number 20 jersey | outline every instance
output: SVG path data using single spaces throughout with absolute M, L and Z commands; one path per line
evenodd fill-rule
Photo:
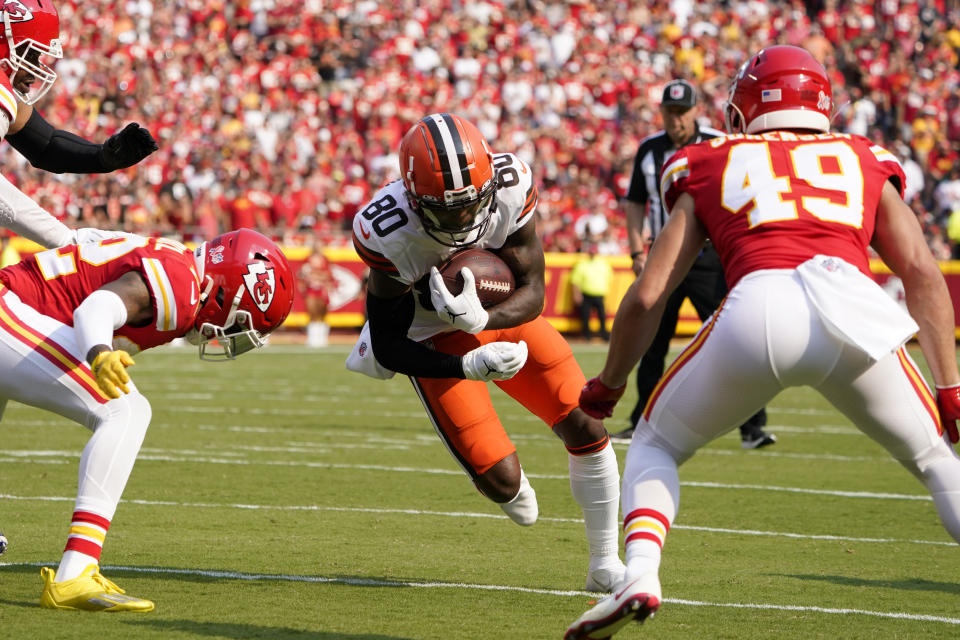
M 154 318 L 144 326 L 134 327 L 126 324 L 114 331 L 114 348 L 121 348 L 133 353 L 166 343 L 185 334 L 193 325 L 199 306 L 199 278 L 192 251 L 178 242 L 161 238 L 148 238 L 130 234 L 119 234 L 117 238 L 39 252 L 32 258 L 0 270 L 0 280 L 27 305 L 67 325 L 73 326 L 73 311 L 94 291 L 131 271 L 140 273 L 148 287 L 154 312 Z
M 427 234 L 409 201 L 403 183 L 397 180 L 382 187 L 353 219 L 353 241 L 355 249 L 366 265 L 402 283 L 413 286 L 429 275 L 431 267 L 436 266 L 459 249 L 442 245 Z M 503 246 L 508 236 L 532 220 L 538 197 L 531 169 L 514 154 L 495 154 L 493 164 L 497 174 L 498 185 L 495 197 L 495 206 L 489 223 L 483 234 L 470 248 L 497 249 Z M 451 326 L 439 319 L 435 311 L 423 304 L 429 300 L 429 295 L 420 295 L 414 290 L 416 303 L 415 316 L 408 333 L 409 338 L 419 341 L 440 333 L 453 330 Z
M 693 196 L 696 213 L 720 255 L 730 289 L 746 274 L 761 269 L 792 269 L 819 253 L 842 258 L 870 277 L 867 248 L 873 235 L 879 199 L 884 183 L 891 178 L 902 195 L 906 177 L 895 155 L 865 138 L 847 134 L 796 134 L 782 131 L 756 135 L 730 135 L 679 149 L 663 169 L 660 184 L 664 203 L 671 209 L 683 192 Z

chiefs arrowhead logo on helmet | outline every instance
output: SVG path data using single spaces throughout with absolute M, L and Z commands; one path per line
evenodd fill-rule
M 266 312 L 273 300 L 276 289 L 275 277 L 273 268 L 267 268 L 264 262 L 259 261 L 247 264 L 247 271 L 243 276 L 243 280 L 250 295 L 257 307 L 262 312 Z
M 201 359 L 231 359 L 249 350 L 263 345 L 267 335 L 282 324 L 292 309 L 295 284 L 294 276 L 287 260 L 280 248 L 270 239 L 250 229 L 239 229 L 221 235 L 201 245 L 194 254 L 202 281 L 200 303 L 192 332 L 186 337 L 200 347 Z M 207 350 L 208 345 L 221 347 L 221 351 Z
M 9 15 L 10 22 L 23 22 L 33 19 L 33 14 L 23 3 L 18 0 L 5 0 L 0 7 L 0 11 L 5 12 Z

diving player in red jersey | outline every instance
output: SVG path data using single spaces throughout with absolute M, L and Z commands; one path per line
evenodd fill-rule
M 285 257 L 273 242 L 252 230 L 238 230 L 203 243 L 193 252 L 176 241 L 125 234 L 106 240 L 45 251 L 0 271 L 0 370 L 0 409 L 10 399 L 57 413 L 90 429 L 93 433 L 81 456 L 78 492 L 65 549 L 57 571 L 44 567 L 41 607 L 98 611 L 152 611 L 153 602 L 127 595 L 98 571 L 103 542 L 151 419 L 151 405 L 130 380 L 126 368 L 134 363 L 131 354 L 183 337 L 200 346 L 201 359 L 231 358 L 263 344 L 267 334 L 281 324 L 292 308 L 294 279 Z
M 825 71 L 807 51 L 790 45 L 765 48 L 744 64 L 733 84 L 726 112 L 728 136 L 680 149 L 661 171 L 661 193 L 672 214 L 653 247 L 642 275 L 627 292 L 616 315 L 606 364 L 581 392 L 580 406 L 594 417 L 610 416 L 632 369 L 654 335 L 664 302 L 709 237 L 719 252 L 731 291 L 721 306 L 669 368 L 651 396 L 628 450 L 621 491 L 627 571 L 613 595 L 601 600 L 568 628 L 565 640 L 607 638 L 633 620 L 642 621 L 658 610 L 662 599 L 658 572 L 663 544 L 676 515 L 679 496 L 678 466 L 704 445 L 733 428 L 787 387 L 807 385 L 818 391 L 863 432 L 883 446 L 929 490 L 944 528 L 960 543 L 960 461 L 950 444 L 958 441 L 956 421 L 960 416 L 960 373 L 956 364 L 953 308 L 945 282 L 912 210 L 903 202 L 904 173 L 894 155 L 862 137 L 829 133 L 832 93 Z M 869 277 L 867 247 L 871 245 L 904 284 L 909 316 Z M 937 390 L 932 393 L 903 345 L 916 334 Z

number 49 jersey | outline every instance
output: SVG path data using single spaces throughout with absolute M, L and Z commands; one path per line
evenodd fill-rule
M 429 275 L 430 269 L 458 250 L 439 243 L 427 234 L 409 201 L 403 183 L 398 180 L 386 185 L 377 192 L 369 203 L 356 214 L 353 221 L 353 241 L 355 249 L 366 265 L 402 283 L 415 286 Z M 516 156 L 509 154 L 494 154 L 494 166 L 498 183 L 491 219 L 483 234 L 471 247 L 476 248 L 496 249 L 503 246 L 508 236 L 532 220 L 538 197 L 530 168 Z M 415 316 L 407 336 L 414 340 L 423 340 L 439 333 L 452 330 L 452 326 L 440 320 L 432 308 L 425 290 L 415 292 L 416 305 Z
M 696 213 L 720 255 L 730 289 L 746 274 L 761 269 L 792 269 L 819 253 L 842 258 L 870 277 L 867 248 L 874 233 L 878 203 L 884 183 L 890 179 L 903 195 L 904 171 L 893 154 L 863 137 L 845 134 L 796 134 L 782 131 L 756 135 L 730 135 L 680 149 L 662 170 L 660 187 L 664 203 L 671 209 L 683 192 L 693 196 Z
M 178 242 L 161 238 L 147 238 L 131 234 L 118 234 L 118 237 L 91 243 L 67 246 L 37 253 L 32 258 L 0 270 L 0 280 L 27 305 L 67 325 L 73 326 L 73 311 L 94 291 L 131 271 L 141 274 L 149 290 L 154 312 L 154 319 L 144 326 L 134 327 L 127 324 L 114 331 L 114 348 L 122 348 L 133 353 L 166 343 L 185 334 L 193 325 L 199 306 L 199 278 L 192 251 Z

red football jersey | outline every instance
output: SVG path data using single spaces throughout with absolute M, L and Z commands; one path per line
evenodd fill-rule
M 0 270 L 0 280 L 31 307 L 68 325 L 73 325 L 73 312 L 91 292 L 131 271 L 140 272 L 149 289 L 154 310 L 154 319 L 145 326 L 134 327 L 126 324 L 114 332 L 114 346 L 133 353 L 168 342 L 183 335 L 192 327 L 199 308 L 199 278 L 192 252 L 179 242 L 161 238 L 148 238 L 124 233 L 119 237 L 89 244 L 73 245 L 36 253 L 33 258 Z
M 756 270 L 793 268 L 818 254 L 840 257 L 870 276 L 867 248 L 873 235 L 879 199 L 884 182 L 890 178 L 902 195 L 905 179 L 901 165 L 893 154 L 863 137 L 844 134 L 796 134 L 782 131 L 755 135 L 732 135 L 681 148 L 663 169 L 660 182 L 663 201 L 670 210 L 684 191 L 694 198 L 696 216 L 703 223 L 720 256 L 730 288 L 745 275 Z

